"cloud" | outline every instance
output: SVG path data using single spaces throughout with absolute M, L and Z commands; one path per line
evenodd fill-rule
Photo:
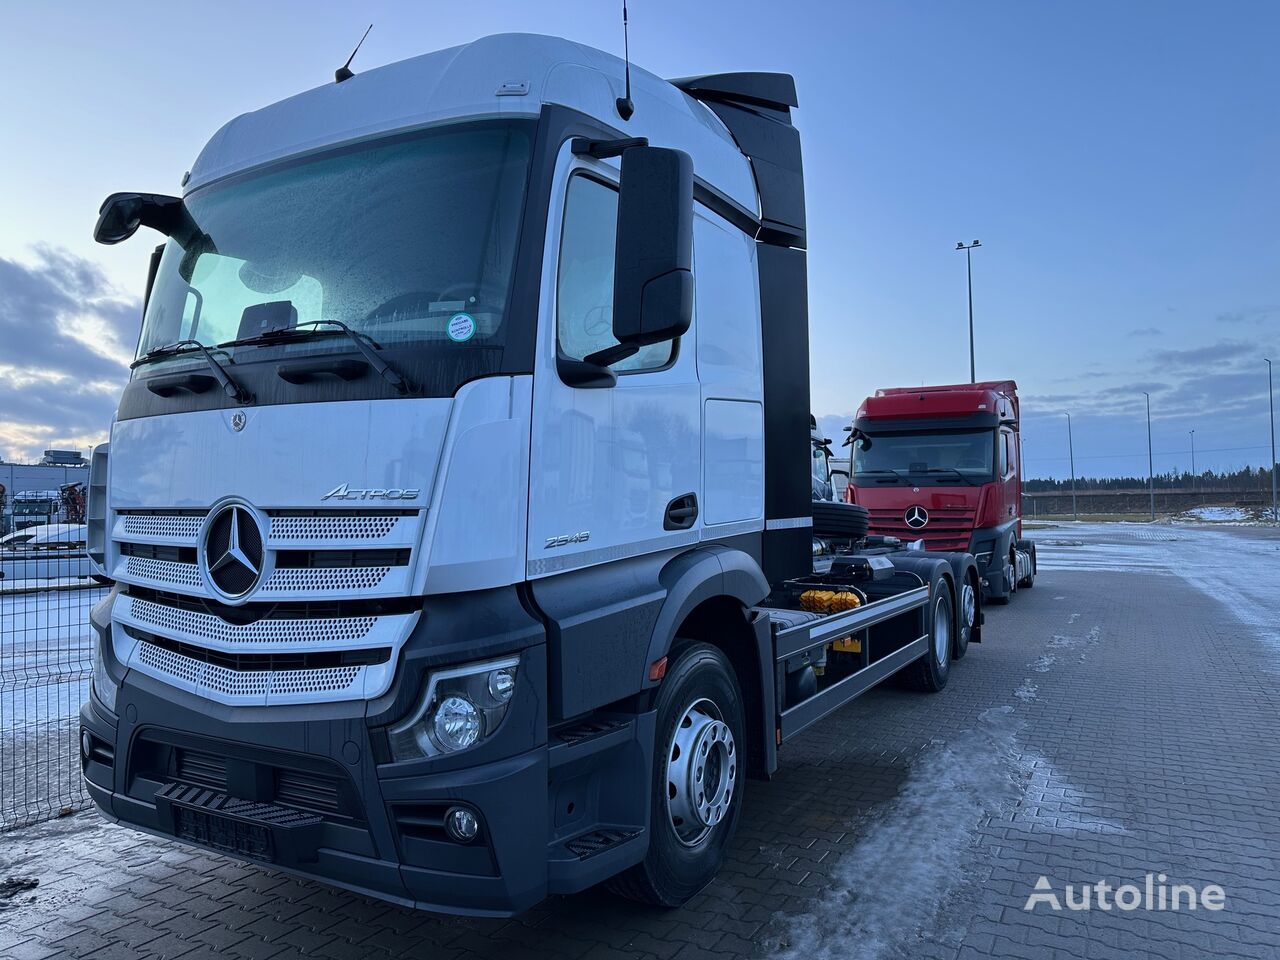
M 1270 306 L 1229 311 L 1221 313 L 1215 318 L 1216 322 L 1234 325 L 1251 324 L 1255 325 L 1260 324 L 1267 320 L 1280 316 L 1280 307 Z
M 1151 326 L 1129 330 L 1128 337 L 1142 337 L 1159 336 L 1164 333 L 1160 328 Z
M 1222 339 L 1211 345 L 1183 350 L 1171 349 L 1152 351 L 1151 358 L 1156 364 L 1168 368 L 1183 368 L 1192 367 L 1201 368 L 1209 364 L 1229 363 L 1257 353 L 1259 348 L 1256 343 L 1232 339 Z
M 128 377 L 128 360 L 137 335 L 141 304 L 118 296 L 96 264 L 56 247 L 36 246 L 31 264 L 0 257 L 0 370 L 0 452 L 18 459 L 34 459 L 47 445 L 67 443 L 83 447 L 104 437 L 121 388 Z

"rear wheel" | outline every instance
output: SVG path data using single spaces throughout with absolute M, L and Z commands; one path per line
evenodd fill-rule
M 685 649 L 668 672 L 658 696 L 649 847 L 644 860 L 609 883 L 615 892 L 640 901 L 670 907 L 683 905 L 714 877 L 723 862 L 725 850 L 736 828 L 745 778 L 745 726 L 742 699 L 732 668 L 720 650 L 701 642 Z
M 964 658 L 976 624 L 978 603 L 977 587 L 972 579 L 966 575 L 961 586 L 956 619 L 957 624 L 953 655 L 954 659 Z
M 934 582 L 930 608 L 929 651 L 915 664 L 912 685 L 923 692 L 939 692 L 947 685 L 952 657 L 952 644 L 954 617 L 954 610 L 950 588 L 944 580 L 938 579 Z

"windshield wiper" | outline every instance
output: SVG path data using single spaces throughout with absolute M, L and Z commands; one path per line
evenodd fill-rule
M 955 468 L 949 467 L 930 467 L 924 472 L 928 474 L 941 473 L 948 473 L 953 474 L 962 480 L 968 485 L 974 485 L 972 480 L 967 476 Z
M 407 394 L 411 389 L 406 379 L 375 352 L 383 347 L 367 335 L 355 330 L 341 321 L 323 319 L 305 322 L 293 327 L 267 331 L 252 337 L 234 340 L 219 344 L 220 348 L 278 343 L 326 336 L 332 333 L 340 332 L 350 340 L 373 368 L 400 394 Z
M 190 353 L 199 353 L 204 358 L 226 395 L 237 402 L 246 403 L 251 400 L 251 396 L 225 370 L 214 358 L 208 346 L 197 340 L 185 339 L 151 349 L 130 364 L 130 369 L 164 358 Z
M 876 483 L 893 482 L 898 482 L 903 478 L 896 470 L 888 469 L 875 469 L 873 470 L 859 470 L 854 473 L 855 478 L 859 476 L 876 475 L 882 477 L 882 479 L 877 479 Z

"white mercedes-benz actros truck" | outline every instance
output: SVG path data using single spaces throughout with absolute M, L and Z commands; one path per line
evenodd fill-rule
M 96 640 L 92 692 L 81 713 L 83 777 L 102 813 L 132 827 L 419 908 L 470 914 L 506 914 L 607 880 L 630 896 L 674 906 L 714 876 L 733 834 L 747 777 L 769 777 L 787 740 L 893 673 L 937 691 L 979 627 L 972 557 L 904 550 L 891 538 L 868 539 L 861 507 L 812 503 L 804 202 L 794 83 L 788 75 L 744 73 L 664 80 L 565 39 L 505 34 L 351 76 L 234 119 L 213 136 L 183 180 L 182 197 L 115 193 L 101 207 L 96 239 L 120 243 L 144 226 L 165 235 L 150 263 L 139 348 L 110 433 L 91 464 L 89 552 L 115 587 L 91 614 Z

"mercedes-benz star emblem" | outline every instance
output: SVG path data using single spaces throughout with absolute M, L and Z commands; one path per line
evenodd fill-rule
M 256 586 L 261 576 L 264 562 L 263 537 L 257 521 L 252 512 L 243 505 L 232 504 L 222 508 L 213 518 L 207 529 L 204 541 L 204 561 L 209 578 L 217 589 L 229 598 L 243 597 Z
M 233 430 L 237 432 L 242 431 L 246 424 L 247 418 L 243 412 L 237 411 L 231 416 L 231 425 Z
M 923 507 L 916 505 L 907 509 L 904 518 L 907 525 L 914 529 L 919 529 L 924 527 L 928 521 L 928 513 Z

